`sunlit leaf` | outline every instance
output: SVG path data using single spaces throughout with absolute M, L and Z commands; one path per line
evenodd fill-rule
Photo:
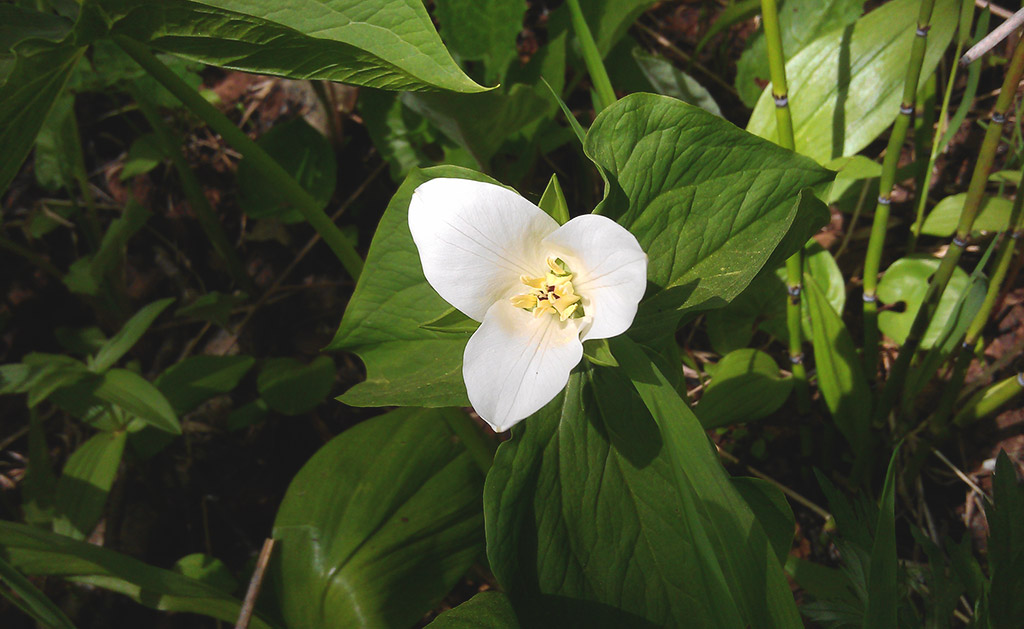
M 65 464 L 61 477 L 58 481 L 55 505 L 56 509 L 54 532 L 83 540 L 92 532 L 102 513 L 121 460 L 126 440 L 126 432 L 100 432 L 77 448 Z

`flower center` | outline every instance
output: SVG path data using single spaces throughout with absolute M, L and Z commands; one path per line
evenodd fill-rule
M 580 301 L 581 297 L 575 293 L 572 281 L 573 275 L 561 259 L 549 257 L 547 263 L 549 270 L 544 276 L 535 278 L 524 275 L 520 278 L 522 282 L 529 290 L 525 293 L 511 297 L 510 301 L 514 306 L 532 312 L 536 318 L 548 314 L 558 316 L 560 321 L 585 316 Z

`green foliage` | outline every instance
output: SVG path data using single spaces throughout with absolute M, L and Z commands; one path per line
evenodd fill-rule
M 508 598 L 503 593 L 490 591 L 477 594 L 469 600 L 455 608 L 445 612 L 427 626 L 435 629 L 519 629 L 520 625 Z
M 901 87 L 905 77 L 919 4 L 918 0 L 893 0 L 868 13 L 849 28 L 833 31 L 815 40 L 787 60 L 786 71 L 797 151 L 822 163 L 837 157 L 852 155 L 865 147 L 889 126 L 898 115 Z M 957 11 L 953 10 L 954 0 L 936 0 L 921 77 L 922 82 L 934 71 L 951 38 L 957 22 Z M 769 89 L 761 94 L 746 129 L 756 135 L 775 141 L 775 107 Z
M 312 410 L 328 396 L 335 380 L 335 365 L 331 357 L 320 355 L 307 365 L 291 358 L 277 358 L 266 361 L 261 370 L 257 383 L 260 395 L 272 409 L 287 415 L 298 415 Z
M 81 540 L 87 538 L 99 520 L 121 461 L 126 439 L 126 432 L 119 431 L 114 433 L 101 432 L 82 444 L 68 459 L 57 485 L 55 506 L 57 515 L 54 525 L 54 532 Z
M 486 83 L 503 82 L 506 68 L 516 56 L 516 39 L 521 29 L 526 6 L 525 0 L 495 0 L 488 2 L 478 2 L 474 0 L 442 0 L 437 3 L 436 12 L 441 25 L 441 35 L 449 50 L 462 61 L 483 60 L 486 70 Z
M 955 194 L 944 198 L 929 212 L 921 228 L 921 233 L 926 235 L 948 237 L 953 235 L 963 209 L 966 194 Z M 1012 202 L 1002 197 L 986 196 L 982 200 L 979 212 L 973 224 L 971 235 L 975 236 L 983 232 L 997 232 L 1007 228 L 1012 206 Z
M 766 353 L 750 348 L 743 348 L 726 354 L 710 371 L 712 378 L 694 411 L 706 430 L 731 424 L 751 422 L 770 415 L 781 407 L 788 397 L 793 387 L 792 379 L 780 376 L 776 361 Z
M 255 358 L 248 356 L 193 356 L 173 365 L 166 370 L 154 381 L 155 385 L 166 398 L 176 413 L 182 415 L 194 409 L 203 402 L 217 395 L 232 391 L 255 363 Z
M 57 605 L 52 602 L 27 579 L 2 558 L 0 559 L 0 593 L 16 606 L 42 626 L 57 629 L 74 629 L 74 625 L 64 614 Z
M 332 440 L 311 458 L 293 480 L 274 521 L 274 536 L 280 546 L 270 574 L 288 627 L 363 626 L 406 626 L 420 618 L 452 587 L 482 551 L 482 517 L 479 497 L 483 480 L 478 467 L 448 427 L 444 415 L 458 410 L 401 409 L 359 424 Z

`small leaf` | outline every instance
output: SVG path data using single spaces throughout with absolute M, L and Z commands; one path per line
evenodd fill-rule
M 160 164 L 166 157 L 162 146 L 152 132 L 138 137 L 132 143 L 129 149 L 119 177 L 123 182 L 135 176 L 147 173 Z
M 166 398 L 177 415 L 182 415 L 196 408 L 199 404 L 216 395 L 231 392 L 256 362 L 252 356 L 193 356 L 168 368 L 155 380 L 154 384 Z
M 100 518 L 120 464 L 126 440 L 126 432 L 100 432 L 77 448 L 67 461 L 58 483 L 55 503 L 56 515 L 54 522 L 54 532 L 78 539 L 85 539 L 92 532 Z
M 169 402 L 155 386 L 134 372 L 115 368 L 105 372 L 92 393 L 95 397 L 116 405 L 154 427 L 172 434 L 181 434 L 181 428 L 176 415 Z
M 127 321 L 121 329 L 102 346 L 89 362 L 90 370 L 96 373 L 103 373 L 111 367 L 134 346 L 155 320 L 174 300 L 174 298 L 165 298 L 149 304 L 141 309 Z
M 239 586 L 239 582 L 223 562 L 217 558 L 201 553 L 195 553 L 185 556 L 175 562 L 173 569 L 174 571 L 187 577 L 214 587 L 223 592 L 229 594 L 237 590 Z
M 561 187 L 557 178 L 557 174 L 553 173 L 545 190 L 538 204 L 538 206 L 553 218 L 561 225 L 566 223 L 570 218 L 569 209 Z
M 175 312 L 175 316 L 184 317 L 192 317 L 202 320 L 210 321 L 222 327 L 227 327 L 232 310 L 245 302 L 248 297 L 245 293 L 235 294 L 226 294 L 215 291 L 211 291 L 187 305 L 178 308 Z
M 327 398 L 336 379 L 335 364 L 328 356 L 320 355 L 307 365 L 291 358 L 277 358 L 266 361 L 258 378 L 257 387 L 260 395 L 272 409 L 287 415 L 297 415 L 310 411 Z
M 734 350 L 722 358 L 715 367 L 711 381 L 694 410 L 705 429 L 709 429 L 736 423 L 743 423 L 763 418 L 778 410 L 789 396 L 793 386 L 792 379 L 781 377 L 775 360 L 768 355 L 752 348 Z

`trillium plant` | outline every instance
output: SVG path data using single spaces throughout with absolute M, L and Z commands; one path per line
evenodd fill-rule
M 428 283 L 444 300 L 481 325 L 466 344 L 462 370 L 468 396 L 475 410 L 495 431 L 502 432 L 541 408 L 565 387 L 571 369 L 581 361 L 584 341 L 614 337 L 629 329 L 646 288 L 647 258 L 633 234 L 613 221 L 598 215 L 577 216 L 561 226 L 547 213 L 509 189 L 490 183 L 453 178 L 436 178 L 416 187 L 409 208 L 409 226 Z

